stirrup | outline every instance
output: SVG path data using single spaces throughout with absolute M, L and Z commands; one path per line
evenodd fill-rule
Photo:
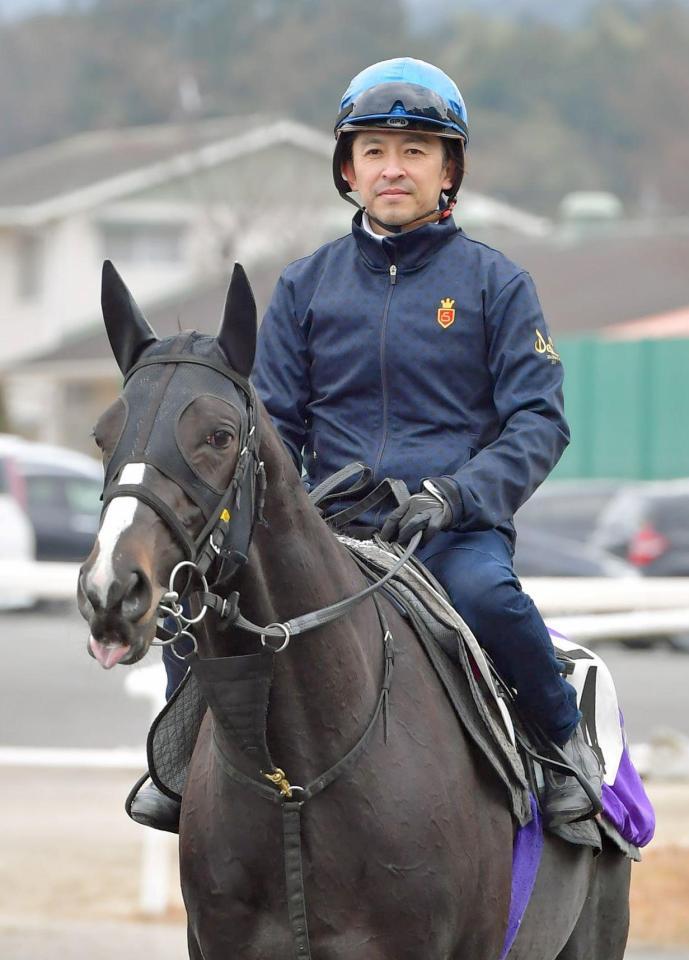
M 178 834 L 181 803 L 165 795 L 152 781 L 147 788 L 143 786 L 150 778 L 148 771 L 139 778 L 130 791 L 125 802 L 125 810 L 130 818 L 139 824 L 167 832 Z

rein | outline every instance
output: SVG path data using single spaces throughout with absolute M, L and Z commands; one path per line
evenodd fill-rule
M 419 531 L 414 536 L 403 554 L 381 578 L 358 593 L 319 610 L 304 614 L 283 623 L 275 623 L 264 626 L 260 626 L 248 620 L 240 613 L 238 605 L 239 595 L 236 591 L 227 598 L 223 598 L 214 593 L 205 591 L 199 594 L 204 607 L 214 609 L 222 619 L 226 619 L 228 623 L 260 636 L 262 644 L 274 653 L 282 652 L 288 645 L 291 637 L 325 625 L 345 615 L 357 604 L 376 593 L 395 575 L 414 553 L 421 539 L 423 532 Z M 266 637 L 282 640 L 281 647 L 274 648 L 266 642 Z

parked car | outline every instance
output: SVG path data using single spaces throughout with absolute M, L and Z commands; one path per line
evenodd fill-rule
M 638 572 L 628 563 L 600 548 L 541 529 L 522 522 L 518 527 L 514 563 L 515 571 L 519 577 L 607 577 L 638 576 Z
M 32 561 L 35 556 L 35 538 L 30 520 L 18 501 L 16 495 L 20 482 L 19 477 L 11 463 L 3 461 L 0 456 L 0 561 Z M 6 590 L 0 577 L 0 610 L 19 609 L 32 606 L 35 599 L 28 593 L 23 592 L 19 594 Z
M 620 490 L 609 502 L 601 513 L 592 536 L 592 543 L 626 560 L 644 576 L 657 577 L 689 576 L 689 478 L 669 481 L 653 481 Z M 683 634 L 670 635 L 666 639 L 670 646 L 680 651 L 689 651 L 689 631 Z
M 625 559 L 646 576 L 689 576 L 689 478 L 671 481 L 653 482 L 620 491 L 607 505 L 599 517 L 592 539 L 593 543 Z
M 548 480 L 538 488 L 532 496 L 516 513 L 516 526 L 518 531 L 523 527 L 535 528 L 561 536 L 570 541 L 588 542 L 591 538 L 601 512 L 626 484 L 618 479 L 602 478 L 575 480 Z
M 101 506 L 100 501 L 103 474 L 100 463 L 85 455 L 60 447 L 29 442 L 13 436 L 0 435 L 0 462 L 14 477 L 13 495 L 17 503 L 26 511 L 35 535 L 35 556 L 37 560 L 82 562 L 90 552 L 97 532 Z
M 636 572 L 623 560 L 589 541 L 603 507 L 619 492 L 621 481 L 612 479 L 591 479 L 572 481 L 547 480 L 518 511 L 515 518 L 517 537 L 515 556 L 515 569 L 519 576 L 589 577 L 634 576 Z

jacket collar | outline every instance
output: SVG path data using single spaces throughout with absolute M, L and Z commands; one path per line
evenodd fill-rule
M 352 223 L 352 232 L 361 256 L 371 269 L 387 271 L 393 262 L 401 273 L 422 267 L 433 255 L 436 251 L 458 233 L 458 229 L 452 217 L 436 223 L 427 224 L 411 231 L 388 237 L 384 237 L 382 243 L 368 233 L 362 226 L 362 213 L 358 212 L 354 217 Z

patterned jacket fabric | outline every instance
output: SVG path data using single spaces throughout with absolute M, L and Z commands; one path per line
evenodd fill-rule
M 424 478 L 441 478 L 440 487 L 452 505 L 454 529 L 462 532 L 497 528 L 513 538 L 512 515 L 552 470 L 570 439 L 563 408 L 561 363 L 548 331 L 531 276 L 499 252 L 470 238 L 450 219 L 380 240 L 363 229 L 360 213 L 355 216 L 350 234 L 289 265 L 280 277 L 260 331 L 253 381 L 298 468 L 304 467 L 311 487 L 355 459 L 371 466 L 376 482 L 386 477 L 402 478 L 415 493 Z M 389 506 L 362 521 L 379 525 Z

